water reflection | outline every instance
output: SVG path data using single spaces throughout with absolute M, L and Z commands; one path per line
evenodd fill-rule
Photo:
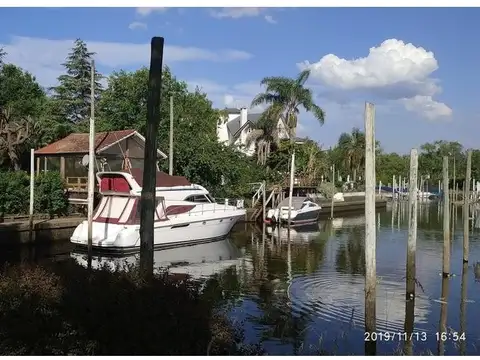
M 263 288 L 249 286 L 245 291 L 245 300 L 241 308 L 251 325 L 250 331 L 252 339 L 259 338 L 264 339 L 270 353 L 278 354 L 295 353 L 299 351 L 295 344 L 299 341 L 303 342 L 302 353 L 310 353 L 312 346 L 337 353 L 363 353 L 365 259 L 364 254 L 364 216 L 358 216 L 330 221 L 323 221 L 314 226 L 290 230 L 290 241 L 287 229 L 266 228 L 265 251 L 261 254 L 244 241 L 241 234 L 236 235 L 234 241 L 241 248 L 245 248 L 245 256 L 257 267 L 263 267 L 262 280 Z M 405 266 L 407 235 L 407 207 L 404 202 L 392 205 L 392 211 L 378 214 L 380 222 L 377 237 L 377 331 L 410 332 L 423 331 L 428 334 L 427 342 L 413 337 L 412 341 L 380 342 L 378 346 L 379 353 L 394 353 L 403 342 L 403 351 L 408 354 L 436 351 L 437 345 L 435 333 L 439 331 L 440 309 L 446 327 L 453 326 L 458 329 L 458 317 L 445 318 L 447 305 L 442 299 L 448 291 L 448 285 L 442 285 L 441 270 L 442 229 L 436 204 L 426 203 L 419 207 L 418 224 L 416 297 L 410 301 L 405 301 Z M 459 212 L 452 240 L 452 272 L 459 274 L 462 268 L 461 255 L 462 224 Z M 457 308 L 448 307 L 451 313 L 458 313 L 460 306 L 460 281 L 451 280 L 450 293 L 456 292 L 450 302 Z M 479 239 L 476 234 L 471 237 L 472 259 L 480 255 Z M 455 347 L 448 344 L 443 353 L 455 353 Z M 477 332 L 470 324 L 465 324 L 466 331 Z M 261 243 L 260 229 L 253 230 Z M 466 343 L 466 352 L 474 345 Z M 245 276 L 258 282 L 259 278 Z M 269 296 L 264 296 L 267 287 Z M 466 277 L 462 283 L 469 282 Z
M 158 250 L 154 252 L 154 268 L 158 271 L 168 269 L 170 273 L 177 274 L 186 274 L 194 278 L 207 278 L 224 270 L 231 267 L 239 266 L 243 255 L 241 252 L 230 240 L 226 240 L 184 247 L 162 250 Z M 138 265 L 140 258 L 139 253 L 130 255 L 117 257 L 95 255 L 92 258 L 92 268 L 96 269 L 105 267 L 113 271 L 127 269 L 129 265 Z M 80 264 L 87 267 L 87 256 L 83 253 L 72 251 L 71 256 Z

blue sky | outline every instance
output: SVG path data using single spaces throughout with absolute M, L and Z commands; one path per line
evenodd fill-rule
M 0 13 L 0 43 L 8 53 L 7 61 L 14 62 L 34 74 L 43 86 L 53 85 L 62 70 L 61 66 L 74 39 L 80 38 L 86 41 L 90 49 L 96 52 L 97 67 L 104 74 L 120 69 L 133 70 L 149 62 L 149 40 L 153 36 L 165 36 L 165 60 L 178 78 L 203 88 L 216 106 L 248 106 L 254 95 L 260 91 L 259 81 L 265 76 L 294 76 L 306 66 L 313 71 L 308 84 L 315 91 L 317 103 L 325 109 L 327 114 L 325 125 L 321 128 L 309 114 L 301 113 L 299 135 L 307 135 L 325 146 L 333 145 L 342 131 L 349 131 L 354 125 L 363 129 L 363 112 L 364 100 L 376 103 L 376 133 L 385 150 L 407 153 L 410 148 L 435 139 L 457 140 L 469 147 L 477 147 L 480 127 L 478 82 L 480 78 L 477 68 L 480 51 L 476 45 L 479 28 L 480 9 L 416 8 L 409 9 L 323 8 L 117 8 L 4 8 Z

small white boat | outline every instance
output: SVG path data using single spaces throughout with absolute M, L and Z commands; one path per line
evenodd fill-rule
M 244 218 L 246 213 L 245 209 L 225 204 L 215 203 L 205 188 L 188 182 L 184 177 L 172 176 L 159 172 L 157 176 L 156 199 L 157 204 L 154 216 L 154 249 L 191 245 L 218 240 L 226 237 L 239 219 Z M 93 230 L 92 243 L 94 250 L 103 252 L 130 253 L 140 251 L 140 200 L 142 180 L 140 171 L 124 172 L 98 172 L 97 177 L 101 198 L 93 217 Z M 88 247 L 88 221 L 83 221 L 75 230 L 70 240 L 74 244 L 80 247 Z
M 291 217 L 290 222 L 292 225 L 299 224 L 303 224 L 315 222 L 317 221 L 320 214 L 321 206 L 314 202 L 308 197 L 292 197 Z M 285 198 L 276 209 L 271 209 L 267 212 L 266 221 L 273 223 L 288 223 L 289 203 L 289 198 Z

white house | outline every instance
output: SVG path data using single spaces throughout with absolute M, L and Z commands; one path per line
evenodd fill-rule
M 227 108 L 226 111 L 228 118 L 222 119 L 217 126 L 217 136 L 219 142 L 223 142 L 229 145 L 236 145 L 241 151 L 250 156 L 254 154 L 255 150 L 255 144 L 253 143 L 247 148 L 246 146 L 248 134 L 249 134 L 262 115 L 261 113 L 249 113 L 247 108 L 236 109 L 234 108 Z M 285 129 L 283 122 L 279 118 L 278 125 L 279 137 L 282 139 L 289 139 L 288 134 Z

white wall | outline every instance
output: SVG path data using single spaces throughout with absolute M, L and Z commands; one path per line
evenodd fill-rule
M 225 119 L 221 119 L 219 124 L 217 124 L 217 137 L 219 142 L 230 142 L 230 139 L 233 134 L 229 134 L 227 126 L 227 122 L 228 122 L 239 116 L 238 114 L 228 114 L 228 119 L 224 118 Z

